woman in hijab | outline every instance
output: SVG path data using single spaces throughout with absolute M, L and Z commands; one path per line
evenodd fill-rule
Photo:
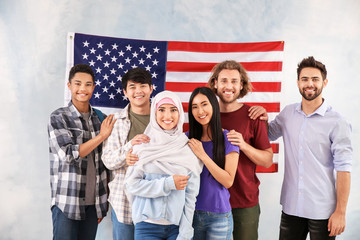
M 151 104 L 150 122 L 144 133 L 150 138 L 150 142 L 134 146 L 132 153 L 137 155 L 139 159 L 134 166 L 130 166 L 127 172 L 125 184 L 127 189 L 127 195 L 132 205 L 132 216 L 135 227 L 135 240 L 152 239 L 191 239 L 193 235 L 192 221 L 195 207 L 196 197 L 199 191 L 200 175 L 203 165 L 194 154 L 187 144 L 188 140 L 187 136 L 183 133 L 184 113 L 180 99 L 173 92 L 165 91 L 156 95 Z

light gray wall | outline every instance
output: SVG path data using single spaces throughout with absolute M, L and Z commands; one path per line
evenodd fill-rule
M 265 1 L 261 0 L 215 0 L 181 1 L 167 0 L 130 1 L 120 0 L 98 1 L 2 0 L 0 6 L 0 95 L 1 102 L 0 121 L 0 195 L 0 239 L 51 239 L 52 231 L 50 204 L 48 146 L 46 127 L 50 112 L 63 105 L 67 32 L 76 32 L 116 37 L 161 40 L 224 42 L 285 41 L 282 106 L 301 100 L 296 84 L 296 65 L 302 58 L 312 55 L 325 63 L 328 69 L 329 84 L 324 91 L 324 95 L 328 102 L 351 121 L 353 126 L 354 163 L 351 193 L 348 208 L 346 232 L 337 239 L 356 239 L 360 218 L 359 161 L 360 129 L 359 123 L 360 95 L 358 91 L 360 85 L 359 76 L 356 71 L 360 69 L 360 18 L 358 13 L 360 9 L 360 2 L 356 0 L 342 1 L 338 3 L 334 1 L 292 0 Z M 260 198 L 262 212 L 260 226 L 260 239 L 277 239 L 280 213 L 279 197 L 283 172 L 283 159 L 281 151 L 279 174 L 259 174 L 261 181 Z M 111 229 L 110 218 L 108 217 L 100 225 L 97 239 L 111 239 Z

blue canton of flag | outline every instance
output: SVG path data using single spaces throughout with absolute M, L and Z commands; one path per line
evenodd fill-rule
M 163 91 L 165 87 L 166 64 L 167 52 L 167 41 L 151 41 L 104 37 L 81 34 L 76 34 L 74 41 L 74 64 L 79 64 L 81 63 L 90 65 L 94 71 L 95 75 L 95 89 L 92 97 L 89 103 L 93 106 L 119 108 L 124 108 L 128 103 L 128 99 L 124 96 L 121 83 L 123 75 L 129 70 L 133 68 L 140 67 L 149 71 L 152 77 L 152 82 L 154 90 L 151 96 L 155 96 L 159 92 Z

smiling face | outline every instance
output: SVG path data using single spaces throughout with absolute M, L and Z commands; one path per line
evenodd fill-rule
M 179 121 L 179 112 L 177 107 L 171 104 L 161 104 L 156 111 L 156 120 L 158 124 L 162 129 L 166 130 L 170 130 L 176 127 Z
M 238 98 L 240 94 L 240 92 L 243 86 L 242 85 L 240 73 L 238 70 L 232 69 L 223 69 L 219 74 L 214 86 L 217 92 L 216 93 L 219 97 L 222 102 L 225 103 L 231 103 L 235 102 Z
M 140 108 L 149 105 L 149 102 L 150 96 L 153 90 L 152 85 L 150 88 L 149 84 L 145 83 L 137 83 L 133 81 L 129 80 L 127 84 L 127 87 L 125 91 L 124 89 L 124 94 L 128 99 L 130 102 L 131 106 L 136 108 L 136 107 Z
M 196 121 L 200 123 L 203 127 L 207 127 L 208 126 L 213 114 L 213 109 L 211 104 L 208 98 L 203 94 L 199 93 L 194 97 L 192 102 L 191 109 L 193 115 Z
M 323 88 L 327 85 L 327 79 L 323 80 L 320 69 L 310 67 L 306 67 L 301 70 L 298 81 L 297 82 L 300 94 L 302 95 L 303 99 L 308 101 L 312 101 L 316 99 L 322 99 L 322 92 Z
M 81 72 L 77 72 L 68 84 L 67 84 L 72 96 L 72 101 L 75 106 L 78 107 L 78 105 L 89 104 L 89 102 L 92 96 L 95 86 L 95 85 L 90 74 Z

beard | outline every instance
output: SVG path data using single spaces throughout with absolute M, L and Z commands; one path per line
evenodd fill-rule
M 311 101 L 317 98 L 322 92 L 322 89 L 324 88 L 316 89 L 318 88 L 314 88 L 314 93 L 312 94 L 306 94 L 306 88 L 305 88 L 301 90 L 299 90 L 299 91 L 303 98 L 307 100 L 307 101 Z
M 224 95 L 217 90 L 217 95 L 223 103 L 227 103 L 227 104 L 235 102 L 239 98 L 240 94 L 240 91 L 237 95 L 230 99 L 229 98 L 225 98 Z

